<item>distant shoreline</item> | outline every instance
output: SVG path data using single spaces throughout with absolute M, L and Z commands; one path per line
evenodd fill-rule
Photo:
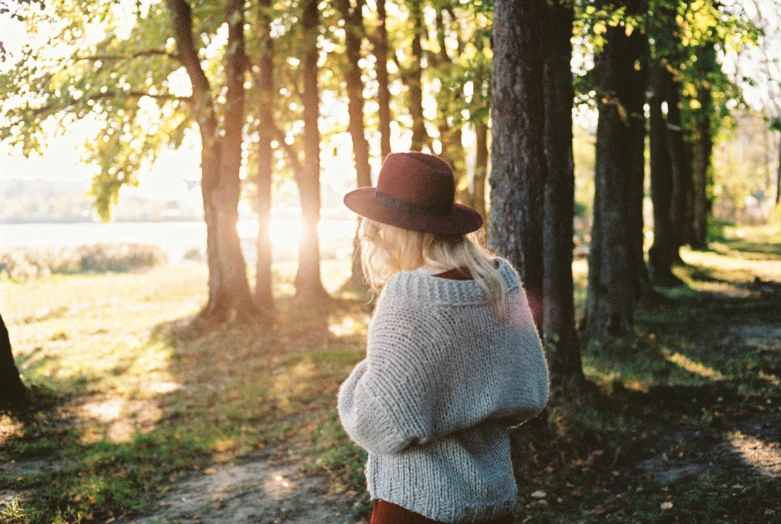
M 78 219 L 80 218 L 58 220 L 49 218 L 44 218 L 40 219 L 10 219 L 0 220 L 0 226 L 5 225 L 18 225 L 33 224 L 37 225 L 52 224 L 91 224 L 102 225 L 103 222 L 93 220 L 90 218 Z M 107 223 L 155 223 L 178 222 L 203 222 L 203 218 L 197 218 L 183 217 L 179 218 L 173 217 L 168 218 L 149 218 L 127 219 L 121 219 L 113 220 Z
M 0 226 L 7 225 L 35 225 L 56 224 L 60 225 L 65 224 L 90 224 L 103 225 L 104 223 L 93 219 L 90 217 L 72 217 L 74 218 L 56 219 L 48 218 L 32 219 L 28 218 L 24 219 L 0 219 Z M 173 217 L 125 218 L 119 218 L 108 222 L 105 224 L 116 223 L 181 223 L 204 222 L 203 217 Z M 355 217 L 345 213 L 341 210 L 334 208 L 325 208 L 321 210 L 321 220 L 354 220 Z M 296 218 L 300 216 L 300 211 L 294 207 L 293 209 L 277 210 L 272 210 L 272 216 L 290 218 Z M 256 220 L 255 216 L 240 217 L 238 221 L 249 220 Z

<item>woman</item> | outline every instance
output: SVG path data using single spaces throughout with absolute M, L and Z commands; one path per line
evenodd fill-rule
M 508 429 L 541 413 L 548 399 L 548 368 L 519 277 L 506 260 L 491 255 L 466 235 L 482 227 L 482 217 L 472 208 L 454 203 L 455 184 L 452 169 L 437 156 L 414 152 L 389 154 L 382 167 L 376 188 L 361 188 L 345 195 L 345 205 L 363 217 L 360 232 L 363 270 L 372 288 L 381 289 L 368 332 L 367 355 L 339 388 L 338 411 L 346 434 L 369 452 L 365 474 L 369 492 L 374 502 L 371 523 L 476 522 L 511 523 L 517 488 L 512 470 Z

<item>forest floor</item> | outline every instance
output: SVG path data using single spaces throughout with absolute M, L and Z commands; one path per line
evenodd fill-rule
M 365 299 L 343 295 L 328 304 L 304 306 L 291 299 L 292 266 L 279 268 L 279 315 L 276 327 L 228 325 L 205 333 L 191 328 L 188 321 L 204 301 L 205 269 L 195 265 L 161 268 L 139 274 L 90 275 L 41 278 L 22 283 L 0 282 L 2 309 L 25 381 L 33 386 L 35 410 L 24 416 L 0 415 L 0 522 L 270 522 L 331 523 L 365 521 L 371 509 L 363 476 L 364 452 L 350 442 L 338 423 L 335 404 L 338 386 L 364 354 L 366 329 L 371 310 Z M 541 417 L 512 432 L 519 494 L 515 522 L 781 522 L 781 253 L 780 232 L 747 230 L 741 239 L 722 239 L 705 252 L 682 251 L 687 266 L 675 269 L 687 285 L 663 291 L 638 309 L 635 336 L 602 346 L 593 343 L 583 350 L 584 369 L 590 384 L 575 400 L 554 399 Z M 346 278 L 347 263 L 324 263 L 324 278 L 331 292 Z M 586 266 L 576 260 L 577 301 L 583 305 Z

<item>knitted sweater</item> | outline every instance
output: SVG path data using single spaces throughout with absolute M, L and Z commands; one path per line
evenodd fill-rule
M 380 295 L 368 330 L 367 355 L 338 389 L 338 413 L 348 435 L 369 453 L 365 471 L 370 497 L 390 501 L 434 520 L 446 522 L 472 522 L 501 517 L 512 512 L 517 492 L 511 462 L 508 429 L 540 414 L 547 402 L 549 383 L 547 364 L 517 272 L 501 257 L 498 270 L 507 287 L 507 319 L 500 322 L 475 280 L 452 280 L 436 277 L 422 270 L 398 272 L 391 277 Z

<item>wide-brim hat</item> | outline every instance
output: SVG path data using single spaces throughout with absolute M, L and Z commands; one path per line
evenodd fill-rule
M 401 152 L 388 154 L 379 173 L 376 187 L 359 188 L 344 195 L 344 204 L 360 216 L 386 224 L 410 230 L 450 235 L 461 235 L 477 230 L 483 225 L 483 219 L 480 213 L 470 207 L 455 202 L 455 177 L 448 163 L 437 156 L 420 152 Z

